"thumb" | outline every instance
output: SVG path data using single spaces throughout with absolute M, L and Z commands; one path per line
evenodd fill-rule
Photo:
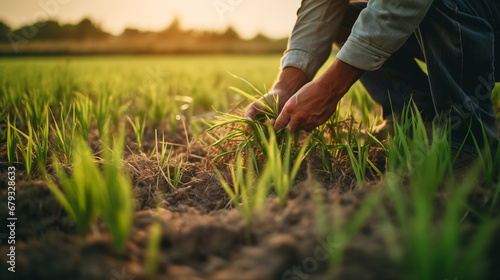
M 244 117 L 248 119 L 255 120 L 256 114 L 264 109 L 258 102 L 253 102 L 249 107 L 244 114 Z
M 286 127 L 288 124 L 291 118 L 291 115 L 289 111 L 287 106 L 285 106 L 279 115 L 274 124 L 274 128 L 275 130 L 279 130 Z

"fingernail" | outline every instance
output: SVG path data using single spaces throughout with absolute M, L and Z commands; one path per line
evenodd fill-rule
M 250 121 L 255 121 L 250 117 L 246 117 L 246 119 Z

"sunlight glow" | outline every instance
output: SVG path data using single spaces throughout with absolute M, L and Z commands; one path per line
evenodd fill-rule
M 259 0 L 123 0 L 19 0 L 15 1 L 3 1 L 0 10 L 0 19 L 15 28 L 41 20 L 48 19 L 55 19 L 65 23 L 76 23 L 86 16 L 100 24 L 103 29 L 116 35 L 120 34 L 126 27 L 132 27 L 144 30 L 158 31 L 164 29 L 176 17 L 180 18 L 182 28 L 191 29 L 198 29 L 223 30 L 232 24 L 244 38 L 250 38 L 261 32 L 270 37 L 285 37 L 290 33 L 296 18 L 296 12 L 300 5 L 300 0 L 277 0 L 271 1 Z

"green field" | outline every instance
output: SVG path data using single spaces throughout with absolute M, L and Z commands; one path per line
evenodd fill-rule
M 332 119 L 311 133 L 275 131 L 263 123 L 242 118 L 242 113 L 249 100 L 271 88 L 279 70 L 279 55 L 222 56 L 97 56 L 0 58 L 0 119 L 2 126 L 0 149 L 0 254 L 2 279 L 118 279 L 122 277 L 148 279 L 496 279 L 500 260 L 498 234 L 500 230 L 499 182 L 500 149 L 491 146 L 468 168 L 454 171 L 451 164 L 455 159 L 448 142 L 449 129 L 429 128 L 414 109 L 409 108 L 388 139 L 377 139 L 371 132 L 381 121 L 380 110 L 358 83 L 346 95 Z M 7 228 L 7 217 L 16 217 L 15 240 L 15 274 L 8 271 L 12 243 L 6 242 L 13 231 Z M 496 111 L 500 112 L 500 90 L 498 86 L 492 95 Z M 277 108 L 269 108 L 269 116 L 276 116 Z

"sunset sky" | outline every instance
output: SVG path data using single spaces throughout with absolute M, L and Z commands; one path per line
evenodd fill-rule
M 84 17 L 88 17 L 100 24 L 103 29 L 114 34 L 120 34 L 125 27 L 134 27 L 139 29 L 156 31 L 164 28 L 177 16 L 181 19 L 182 27 L 188 29 L 192 28 L 216 30 L 223 30 L 229 25 L 233 25 L 244 37 L 249 38 L 260 32 L 272 37 L 286 37 L 290 32 L 296 17 L 296 12 L 300 5 L 300 0 L 161 0 L 3 0 L 0 6 L 0 20 L 15 28 L 41 20 L 49 18 L 56 19 L 63 23 L 75 23 Z

